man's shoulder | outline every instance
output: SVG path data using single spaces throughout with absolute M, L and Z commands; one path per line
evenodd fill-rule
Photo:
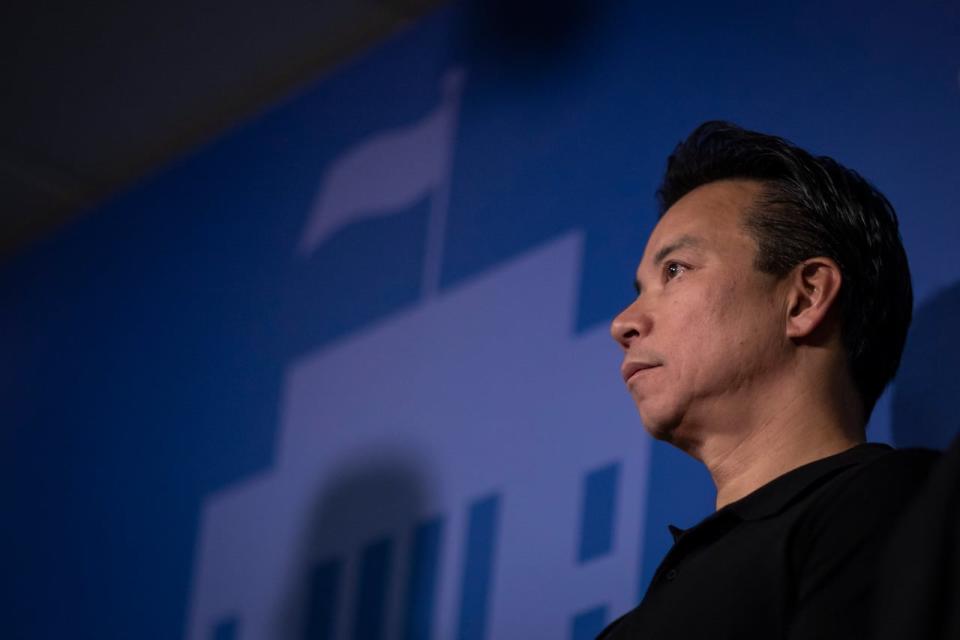
M 842 482 L 838 483 L 837 490 L 842 493 L 884 487 L 896 492 L 906 491 L 917 487 L 925 481 L 930 472 L 943 454 L 938 451 L 920 448 L 906 448 L 902 449 L 888 448 L 852 467 L 843 474 Z
M 834 476 L 804 505 L 789 538 L 790 563 L 797 577 L 797 600 L 809 609 L 794 619 L 796 637 L 825 637 L 826 629 L 835 628 L 841 634 L 828 637 L 862 637 L 862 624 L 868 614 L 864 607 L 870 601 L 876 580 L 876 570 L 882 559 L 885 545 L 894 527 L 924 486 L 940 456 L 939 452 L 915 449 L 896 450 L 872 445 L 851 454 L 856 460 Z M 858 612 L 842 618 L 845 626 L 836 624 L 836 611 Z
M 921 489 L 942 454 L 938 451 L 917 448 L 903 449 L 884 448 L 876 451 L 844 469 L 823 486 L 809 506 L 808 523 L 815 528 L 848 529 L 860 530 L 879 524 L 889 525 L 906 507 Z

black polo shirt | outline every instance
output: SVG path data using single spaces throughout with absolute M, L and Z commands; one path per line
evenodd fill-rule
M 675 543 L 660 565 L 640 605 L 610 625 L 598 638 L 605 640 L 718 639 L 856 639 L 868 636 L 875 575 L 886 537 L 898 515 L 923 482 L 938 453 L 921 450 L 895 450 L 882 444 L 862 444 L 842 453 L 803 466 L 785 474 L 685 531 L 670 527 Z

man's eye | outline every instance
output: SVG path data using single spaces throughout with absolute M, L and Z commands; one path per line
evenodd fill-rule
M 670 280 L 675 278 L 683 273 L 686 268 L 682 265 L 675 262 L 670 262 L 665 265 L 664 270 L 666 279 Z

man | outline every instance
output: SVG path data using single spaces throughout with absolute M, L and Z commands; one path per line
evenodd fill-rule
M 875 613 L 876 631 L 873 640 L 955 640 L 960 637 L 960 436 L 955 439 L 931 472 L 927 481 L 893 531 L 880 568 Z
M 896 216 L 889 202 L 863 178 L 828 158 L 813 156 L 785 140 L 710 121 L 697 128 L 671 155 L 658 197 L 662 211 L 636 273 L 637 298 L 612 322 L 612 334 L 624 350 L 622 373 L 648 433 L 680 448 L 706 465 L 717 488 L 717 511 L 687 532 L 671 527 L 675 543 L 658 569 L 641 604 L 601 633 L 605 640 L 677 638 L 860 638 L 868 636 L 874 574 L 889 528 L 926 476 L 935 454 L 894 450 L 884 445 L 865 444 L 865 426 L 876 401 L 898 367 L 911 316 L 912 288 Z

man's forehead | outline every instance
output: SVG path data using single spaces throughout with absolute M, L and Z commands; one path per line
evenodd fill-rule
M 675 251 L 682 249 L 703 249 L 708 242 L 702 236 L 690 233 L 682 233 L 671 237 L 668 236 L 660 240 L 657 247 L 653 247 L 652 260 L 653 264 L 658 264 L 666 257 Z
M 647 242 L 642 259 L 642 263 L 648 263 L 652 266 L 661 262 L 664 257 L 674 251 L 683 249 L 704 250 L 709 249 L 716 241 L 713 237 L 712 229 L 707 223 L 699 224 L 700 221 L 685 215 L 683 220 L 678 216 L 668 220 L 668 216 L 664 216 L 651 233 Z
M 740 245 L 748 236 L 743 224 L 745 215 L 757 192 L 763 186 L 758 183 L 746 181 L 722 181 L 703 185 L 684 196 L 663 215 L 649 237 L 643 259 L 655 265 L 669 249 L 685 248 L 723 250 L 726 244 Z

